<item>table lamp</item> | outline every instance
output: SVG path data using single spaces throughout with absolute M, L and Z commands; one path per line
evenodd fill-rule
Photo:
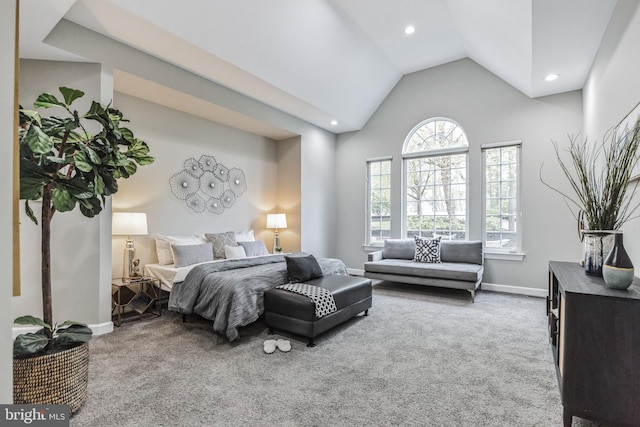
M 139 277 L 140 273 L 138 265 L 140 261 L 135 258 L 135 247 L 131 235 L 148 235 L 146 213 L 114 212 L 112 218 L 112 235 L 127 235 L 127 238 L 124 251 L 123 278 Z
M 267 228 L 271 228 L 275 229 L 274 241 L 273 248 L 273 253 L 280 252 L 281 250 L 279 243 L 279 233 L 278 228 L 287 228 L 286 215 L 287 214 L 280 213 L 276 214 L 267 214 Z

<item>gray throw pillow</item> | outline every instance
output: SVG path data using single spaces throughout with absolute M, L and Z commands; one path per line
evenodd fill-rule
M 213 245 L 213 254 L 215 259 L 225 259 L 225 251 L 224 249 L 225 245 L 232 246 L 237 246 L 235 235 L 233 231 L 221 233 L 211 233 L 205 234 L 206 239 L 210 241 Z
M 285 255 L 285 259 L 287 267 L 288 276 L 290 283 L 301 283 L 321 277 L 322 277 L 322 270 L 316 259 L 311 253 L 307 255 Z
M 202 243 L 204 244 L 190 245 L 171 245 L 171 249 L 173 254 L 175 267 L 183 267 L 202 262 L 213 261 L 213 254 L 212 243 Z
M 244 248 L 247 257 L 257 256 L 270 255 L 269 254 L 263 241 L 258 240 L 256 241 L 240 241 L 236 243 Z

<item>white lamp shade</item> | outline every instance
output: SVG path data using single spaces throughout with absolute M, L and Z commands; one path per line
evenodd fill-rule
M 280 213 L 278 214 L 268 214 L 267 217 L 267 228 L 287 228 L 286 215 L 287 214 Z
M 146 235 L 148 234 L 146 213 L 115 212 L 114 211 L 112 218 L 112 235 Z

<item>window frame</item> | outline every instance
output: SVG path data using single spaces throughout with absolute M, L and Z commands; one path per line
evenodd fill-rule
M 391 212 L 392 202 L 391 198 L 392 194 L 392 173 L 391 173 L 393 157 L 391 156 L 383 156 L 379 157 L 366 159 L 366 174 L 365 178 L 366 184 L 366 191 L 365 195 L 366 199 L 365 215 L 366 219 L 365 224 L 365 247 L 379 248 L 384 246 L 384 240 L 382 237 L 380 241 L 372 241 L 372 199 L 371 174 L 371 165 L 374 163 L 378 163 L 389 162 L 389 233 L 391 233 L 391 220 L 392 216 Z
M 522 140 L 512 140 L 500 142 L 481 144 L 482 173 L 481 214 L 482 221 L 481 222 L 481 234 L 484 246 L 484 252 L 489 255 L 489 258 L 495 258 L 500 259 L 501 255 L 507 257 L 504 259 L 510 259 L 514 257 L 522 260 L 524 256 L 522 249 L 522 233 L 523 229 L 522 218 L 522 196 L 521 192 L 522 182 Z M 514 147 L 516 151 L 516 228 L 515 239 L 516 243 L 515 248 L 496 248 L 487 246 L 487 160 L 487 151 L 492 149 Z
M 422 158 L 426 158 L 452 156 L 464 154 L 465 160 L 465 240 L 469 239 L 470 212 L 469 161 L 469 140 L 463 127 L 457 121 L 444 117 L 432 117 L 417 124 L 407 135 L 403 144 L 402 153 L 402 196 L 401 215 L 402 219 L 401 232 L 403 237 L 407 237 L 408 228 L 407 205 L 408 201 L 407 196 L 407 175 L 408 171 L 407 164 L 408 161 Z M 407 152 L 407 147 L 413 135 L 421 128 L 435 121 L 446 121 L 456 126 L 463 134 L 466 145 L 443 148 L 436 148 L 427 150 Z

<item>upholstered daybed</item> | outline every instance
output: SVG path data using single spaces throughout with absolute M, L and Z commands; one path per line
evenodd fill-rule
M 387 239 L 382 250 L 370 253 L 364 267 L 364 276 L 368 278 L 422 285 L 468 290 L 471 294 L 471 301 L 474 302 L 475 292 L 481 285 L 483 273 L 483 246 L 482 241 L 470 241 L 442 240 L 439 244 L 439 262 L 415 262 L 416 244 L 414 239 Z

